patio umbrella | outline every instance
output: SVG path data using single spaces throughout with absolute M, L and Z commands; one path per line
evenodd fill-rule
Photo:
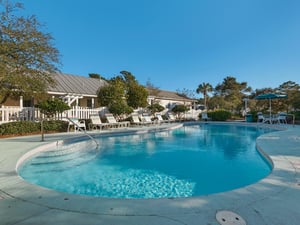
M 264 100 L 269 99 L 269 105 L 270 117 L 271 119 L 271 113 L 272 115 L 271 110 L 272 112 L 271 100 L 274 99 L 286 98 L 289 96 L 286 94 L 281 94 L 271 93 L 267 93 L 265 94 L 261 94 L 255 97 L 255 99 L 260 100 Z

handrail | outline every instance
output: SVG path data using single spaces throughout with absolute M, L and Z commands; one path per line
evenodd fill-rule
M 292 118 L 293 124 L 294 127 L 295 123 L 295 115 L 293 114 L 287 114 L 287 116 L 292 116 L 293 120 Z
M 77 130 L 83 131 L 85 135 L 89 137 L 90 139 L 96 143 L 97 148 L 99 147 L 99 143 L 94 139 L 96 138 L 94 138 L 85 131 L 87 130 L 82 129 L 79 125 L 70 118 L 66 117 L 66 119 L 74 125 L 74 127 L 76 127 L 79 129 Z

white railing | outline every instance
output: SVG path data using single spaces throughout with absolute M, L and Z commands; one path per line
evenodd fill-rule
M 5 106 L 0 107 L 0 124 L 3 123 L 11 122 L 16 121 L 36 121 L 40 120 L 43 116 L 38 108 L 32 107 Z M 55 119 L 70 118 L 85 119 L 89 119 L 91 114 L 98 114 L 103 115 L 103 114 L 108 112 L 106 107 L 94 108 L 95 109 L 90 108 L 75 106 L 74 105 L 71 109 L 64 112 L 60 114 L 55 115 Z M 191 111 L 184 114 L 183 118 L 190 119 L 197 119 L 200 111 L 194 110 Z
M 7 106 L 2 106 L 0 109 L 0 124 L 3 123 L 11 122 L 16 121 L 36 121 L 40 119 L 43 115 L 41 114 L 39 109 L 34 107 L 29 107 Z M 66 111 L 61 114 L 54 115 L 56 119 L 59 119 L 64 117 L 73 118 L 84 119 L 88 119 L 91 113 L 92 114 L 96 114 L 101 113 L 101 112 L 106 110 L 106 108 L 104 107 L 91 109 L 91 108 L 80 107 L 78 106 L 73 106 L 71 109 Z
M 23 108 L 16 106 L 2 106 L 0 109 L 0 123 L 3 123 L 15 121 L 19 121 L 26 120 L 35 121 L 36 118 L 39 118 L 39 114 L 38 110 L 32 107 L 21 107 Z
M 85 119 L 89 119 L 91 114 L 98 114 L 102 112 L 103 111 L 105 111 L 106 107 L 94 108 L 95 109 L 89 108 L 80 107 L 78 106 L 74 106 L 69 110 L 65 111 L 62 115 L 64 117 L 72 118 Z

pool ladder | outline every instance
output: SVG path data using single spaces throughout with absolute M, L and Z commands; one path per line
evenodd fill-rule
M 89 137 L 90 139 L 96 143 L 97 148 L 99 147 L 99 143 L 97 142 L 95 138 L 94 138 L 86 132 L 86 129 L 81 129 L 83 128 L 79 126 L 76 122 L 71 119 L 67 117 L 66 118 L 67 120 L 74 125 L 75 128 L 76 126 L 79 131 L 83 131 L 85 135 Z

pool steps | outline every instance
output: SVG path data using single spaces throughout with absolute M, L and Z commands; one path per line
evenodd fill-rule
M 93 149 L 91 150 L 82 150 L 81 143 L 74 143 L 72 144 L 62 145 L 58 145 L 50 150 L 46 150 L 41 152 L 38 156 L 30 158 L 30 164 L 35 167 L 37 173 L 41 172 L 45 172 L 51 170 L 59 170 L 79 165 L 95 158 L 99 153 L 98 147 L 94 149 L 94 144 L 91 144 L 91 148 L 85 148 L 88 149 Z M 43 165 L 47 166 L 47 170 L 43 168 Z M 87 154 L 87 152 L 90 153 L 91 154 Z M 49 167 L 50 164 L 50 169 Z
M 37 172 L 42 172 L 46 170 L 43 169 L 43 165 L 52 165 L 54 166 L 50 169 L 57 170 L 60 165 L 64 165 L 64 168 L 79 165 L 88 161 L 96 157 L 100 154 L 100 146 L 104 147 L 102 143 L 101 146 L 99 140 L 96 140 L 94 136 L 99 136 L 99 134 L 88 134 L 84 131 L 81 136 L 77 136 L 72 138 L 61 140 L 44 145 L 37 148 L 29 152 L 28 152 L 19 159 L 16 165 L 16 171 L 18 171 L 20 166 L 24 164 L 24 161 L 31 160 L 33 164 L 37 169 Z M 157 132 L 161 131 L 172 130 L 183 126 L 183 124 L 171 124 L 173 125 L 155 127 L 155 129 L 151 129 L 149 130 L 145 129 L 141 130 L 140 129 L 136 130 L 129 129 L 123 130 L 116 130 L 113 134 L 113 136 L 120 136 L 128 134 L 142 134 L 152 132 Z M 91 152 L 91 154 L 86 154 L 86 151 L 82 152 L 82 154 L 77 154 L 80 148 L 72 146 L 77 144 L 79 145 L 84 141 L 89 139 L 91 140 L 91 149 L 97 152 Z M 112 133 L 101 133 L 101 137 L 108 137 L 112 135 Z M 85 157 L 81 157 L 84 153 Z M 88 155 L 91 157 L 86 157 Z M 75 147 L 73 148 L 69 146 Z M 38 156 L 35 155 L 38 154 Z M 60 158 L 63 157 L 63 159 Z

